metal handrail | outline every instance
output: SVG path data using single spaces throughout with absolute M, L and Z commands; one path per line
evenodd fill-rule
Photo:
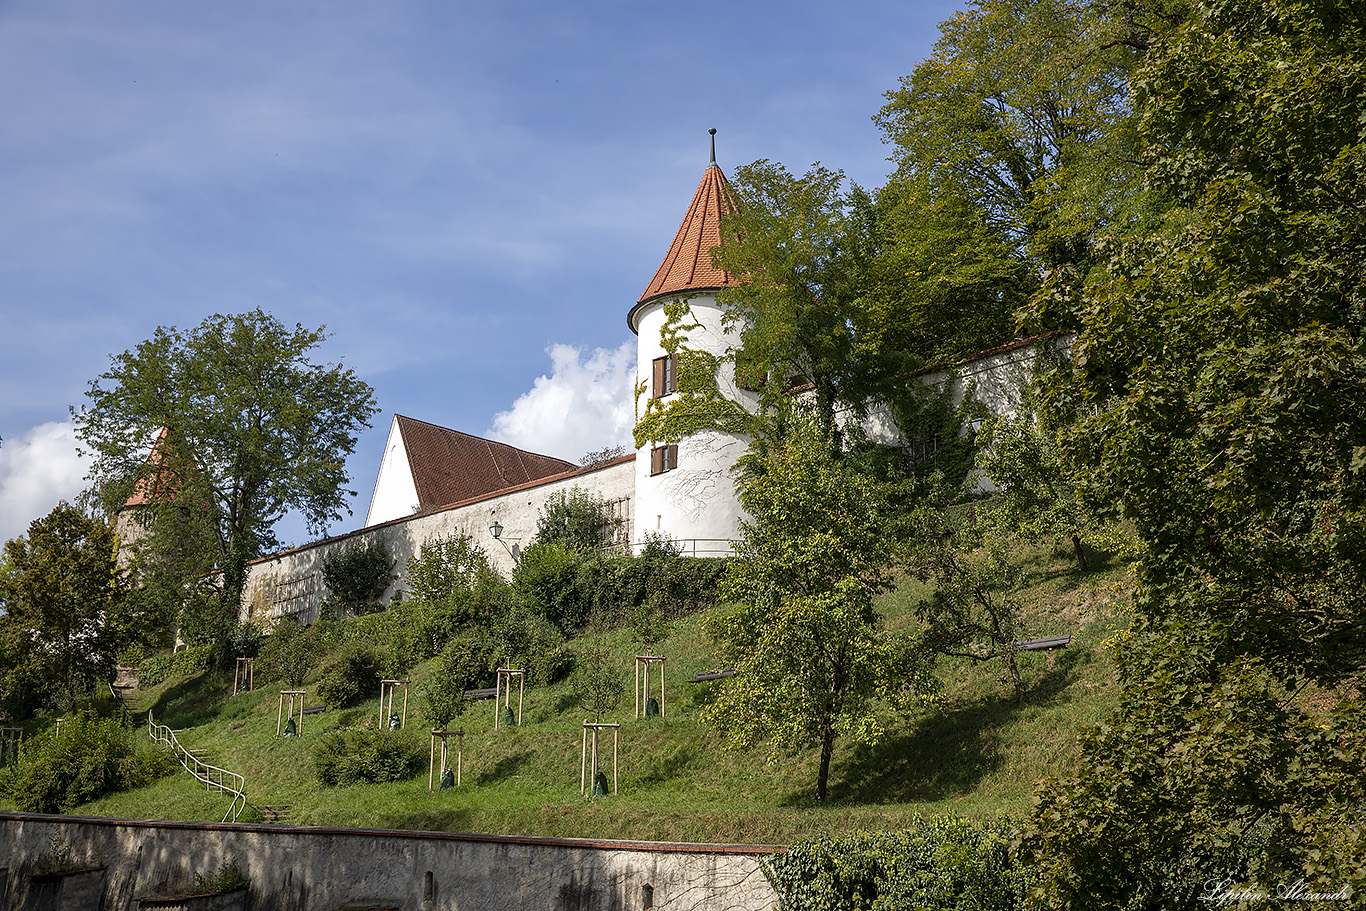
M 731 557 L 736 555 L 734 541 L 727 539 L 690 538 L 686 539 L 674 538 L 668 540 L 677 548 L 680 556 L 699 557 Z M 639 554 L 651 541 L 643 540 L 632 543 L 620 542 L 598 548 L 598 553 L 625 555 L 633 556 Z
M 183 768 L 198 780 L 206 784 L 207 789 L 232 794 L 233 799 L 221 822 L 236 821 L 246 805 L 245 780 L 242 775 L 203 762 L 180 744 L 174 731 L 167 726 L 156 723 L 149 709 L 148 716 L 149 735 L 156 743 L 171 746 Z

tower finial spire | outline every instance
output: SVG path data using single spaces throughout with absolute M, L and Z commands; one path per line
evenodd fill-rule
M 709 128 L 709 133 L 711 137 L 711 143 L 710 166 L 717 166 L 715 150 L 715 135 L 717 131 L 715 127 Z

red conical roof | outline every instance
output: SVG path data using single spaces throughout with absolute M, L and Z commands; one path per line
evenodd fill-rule
M 736 207 L 733 194 L 723 173 L 713 159 L 705 172 L 667 254 L 646 289 L 628 315 L 628 325 L 637 332 L 637 319 L 642 306 L 660 298 L 686 292 L 712 291 L 734 283 L 726 273 L 712 267 L 711 250 L 721 243 L 720 215 L 732 213 Z

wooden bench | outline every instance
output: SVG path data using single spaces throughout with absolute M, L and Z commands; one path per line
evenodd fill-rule
M 482 689 L 466 690 L 463 693 L 465 699 L 487 699 L 494 698 L 497 693 L 497 688 L 480 688 Z
M 1015 648 L 1020 651 L 1049 650 L 1067 647 L 1072 639 L 1072 635 L 1061 636 L 1014 642 Z
M 320 714 L 326 711 L 328 707 L 325 705 L 319 705 L 315 706 L 310 706 L 301 708 L 301 713 L 304 715 Z
M 273 823 L 287 822 L 291 805 L 261 805 L 256 807 L 264 822 Z
M 703 673 L 699 673 L 695 676 L 684 681 L 688 683 L 700 683 L 713 681 L 733 676 L 737 673 L 737 669 L 725 669 L 717 672 Z

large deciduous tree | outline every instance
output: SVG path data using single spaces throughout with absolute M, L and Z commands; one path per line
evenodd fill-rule
M 820 751 L 815 798 L 826 799 L 831 761 L 837 739 L 871 742 L 880 736 L 879 715 L 930 691 L 927 668 L 907 646 L 881 628 L 873 598 L 891 585 L 890 571 L 902 555 L 897 517 L 884 486 L 833 457 L 815 422 L 808 419 L 762 457 L 748 458 L 740 496 L 753 521 L 743 524 L 737 557 L 722 579 L 722 595 L 738 603 L 734 611 L 710 614 L 707 625 L 722 660 L 739 671 L 705 713 L 737 749 L 767 741 L 774 757 L 814 746 Z
M 31 522 L 27 535 L 5 543 L 6 571 L 0 575 L 0 653 L 4 657 L 2 702 L 11 716 L 19 717 L 36 708 L 70 709 L 100 681 L 112 679 L 117 649 L 124 643 L 120 634 L 129 625 L 121 614 L 126 589 L 115 562 L 116 536 L 108 523 L 92 519 L 64 502 L 43 518 Z
M 1104 274 L 1071 303 L 1083 328 L 1071 363 L 1050 383 L 1049 408 L 1073 419 L 1061 442 L 1090 502 L 1132 522 L 1144 544 L 1132 630 L 1120 641 L 1121 705 L 1107 726 L 1088 735 L 1078 777 L 1050 786 L 1034 818 L 1047 896 L 1058 907 L 1173 905 L 1179 898 L 1163 890 L 1177 868 L 1259 879 L 1267 889 L 1303 878 L 1311 891 L 1362 890 L 1366 761 L 1361 683 L 1366 664 L 1366 196 L 1366 23 L 1359 2 L 1228 1 L 1195 3 L 1188 21 L 1154 46 L 1134 85 L 1151 181 L 1166 186 L 1176 204 L 1161 229 L 1115 241 L 1107 252 Z
M 191 330 L 160 327 L 147 342 L 113 357 L 111 369 L 89 384 L 87 405 L 72 411 L 80 440 L 96 457 L 90 478 L 112 510 L 136 492 L 148 534 L 138 545 L 152 564 L 177 566 L 182 577 L 217 567 L 219 584 L 217 627 L 224 629 L 238 614 L 248 561 L 279 547 L 272 528 L 289 510 L 301 511 L 311 532 L 319 533 L 347 509 L 345 460 L 376 410 L 371 388 L 342 365 L 314 363 L 310 354 L 326 338 L 323 329 L 291 328 L 260 309 L 240 315 L 213 315 Z M 154 458 L 146 455 L 157 440 Z
M 1074 0 L 979 0 L 944 23 L 933 53 L 904 78 L 875 118 L 893 148 L 898 168 L 893 181 L 907 181 L 933 200 L 964 199 L 983 223 L 1041 270 L 1086 260 L 1090 238 L 1122 209 L 1139 176 L 1130 153 L 1128 74 L 1138 52 L 1122 40 L 1100 44 L 1108 30 L 1095 5 Z

